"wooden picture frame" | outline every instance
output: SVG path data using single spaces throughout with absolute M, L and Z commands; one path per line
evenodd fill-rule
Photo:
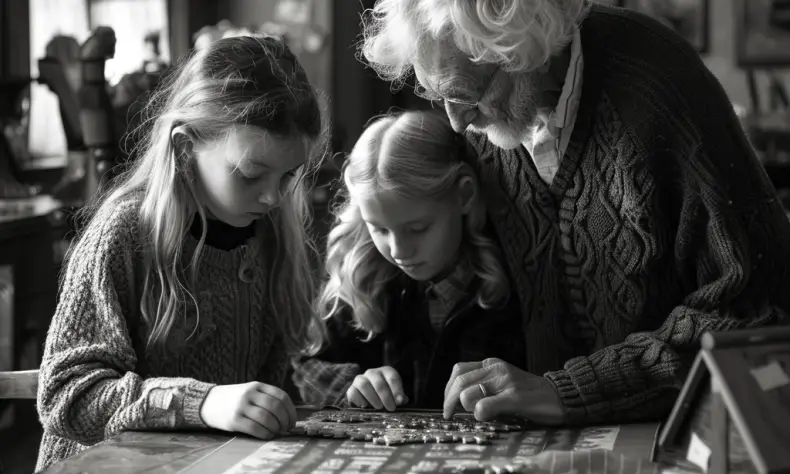
M 670 27 L 688 41 L 698 53 L 706 53 L 709 49 L 709 0 L 619 0 L 619 6 L 627 8 L 650 16 Z M 613 4 L 614 0 L 609 0 L 601 3 Z
M 780 67 L 790 65 L 790 48 L 786 45 L 790 44 L 790 24 L 781 21 L 780 15 L 775 15 L 776 9 L 781 7 L 786 12 L 790 12 L 790 4 L 780 4 L 770 0 L 735 0 L 735 10 L 737 55 L 737 64 L 742 67 Z

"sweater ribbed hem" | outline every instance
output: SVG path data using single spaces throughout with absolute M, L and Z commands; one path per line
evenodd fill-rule
M 600 385 L 597 374 L 587 358 L 580 357 L 572 359 L 566 363 L 564 370 L 549 372 L 544 375 L 547 379 L 553 383 L 564 407 L 566 423 L 571 424 L 587 423 L 591 420 L 599 420 L 608 413 L 608 405 L 600 397 Z
M 183 403 L 183 411 L 184 427 L 189 428 L 209 428 L 202 419 L 200 415 L 200 411 L 209 391 L 217 385 L 203 382 L 195 381 L 188 384 Z

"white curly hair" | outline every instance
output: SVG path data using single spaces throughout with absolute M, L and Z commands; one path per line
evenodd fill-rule
M 506 71 L 525 72 L 537 69 L 566 46 L 589 9 L 585 0 L 378 0 L 373 8 L 363 12 L 363 40 L 359 46 L 359 52 L 382 79 L 402 84 L 410 73 L 415 61 L 419 61 L 426 49 L 426 43 L 450 35 L 459 50 L 469 55 L 473 62 L 496 63 Z

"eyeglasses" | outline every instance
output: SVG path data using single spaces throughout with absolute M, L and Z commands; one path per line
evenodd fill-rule
M 500 68 L 496 67 L 487 81 L 485 86 L 479 95 L 477 101 L 471 101 L 467 99 L 445 96 L 432 90 L 426 88 L 417 82 L 414 87 L 415 95 L 424 99 L 434 102 L 447 102 L 468 107 L 476 108 L 478 106 L 493 82 Z

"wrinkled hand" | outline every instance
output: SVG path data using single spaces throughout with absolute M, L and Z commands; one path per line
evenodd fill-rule
M 389 411 L 393 411 L 398 407 L 408 402 L 408 398 L 404 393 L 402 380 L 395 368 L 384 366 L 373 369 L 369 369 L 363 374 L 356 376 L 346 395 L 350 404 L 360 407 L 372 406 L 376 409 L 385 408 Z
M 456 364 L 445 389 L 444 418 L 450 418 L 454 414 L 459 400 L 464 409 L 473 413 L 477 420 L 489 420 L 497 416 L 503 415 L 523 417 L 542 424 L 561 424 L 564 420 L 564 409 L 553 384 L 543 377 L 537 376 L 517 368 L 499 359 L 491 358 L 483 361 Z M 484 387 L 486 397 L 479 385 Z
M 258 382 L 251 382 L 243 384 L 214 386 L 209 392 L 201 408 L 200 415 L 205 424 L 209 427 L 230 432 L 240 432 L 262 439 L 270 439 L 280 434 L 286 433 L 293 428 L 297 420 L 296 408 L 287 393 L 276 387 Z

